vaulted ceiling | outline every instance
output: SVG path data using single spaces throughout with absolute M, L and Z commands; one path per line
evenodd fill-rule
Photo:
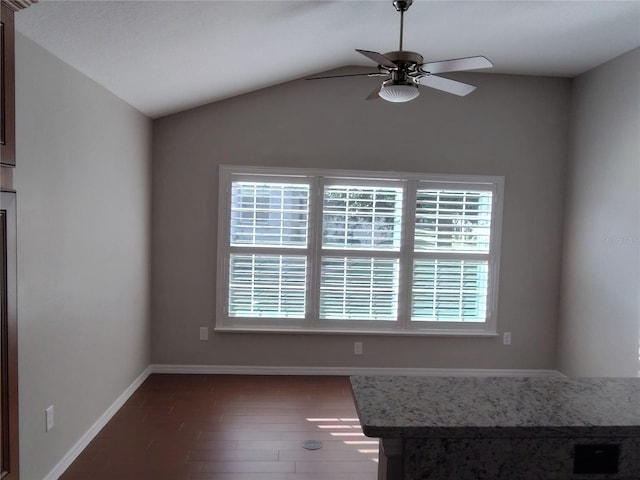
M 16 15 L 16 29 L 142 112 L 154 118 L 295 79 L 344 66 L 376 66 L 356 52 L 355 48 L 385 52 L 398 49 L 400 17 L 389 0 L 363 1 L 326 1 L 304 0 L 274 1 L 96 1 L 42 0 Z M 444 1 L 416 0 L 405 16 L 404 49 L 420 52 L 429 61 L 480 55 L 488 57 L 496 66 L 490 72 L 499 73 L 573 77 L 640 45 L 640 1 L 483 1 Z M 327 81 L 359 81 L 354 78 Z

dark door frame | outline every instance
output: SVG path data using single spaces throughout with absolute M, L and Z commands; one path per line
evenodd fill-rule
M 0 351 L 0 480 L 19 480 L 18 404 L 17 302 L 16 253 L 16 192 L 2 191 L 0 202 Z

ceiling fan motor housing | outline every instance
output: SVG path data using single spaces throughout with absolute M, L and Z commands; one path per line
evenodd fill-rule
M 405 51 L 394 51 L 383 54 L 384 56 L 390 60 L 396 65 L 396 69 L 387 69 L 392 78 L 384 83 L 386 84 L 401 85 L 417 85 L 420 75 L 419 68 L 423 61 L 423 57 L 419 54 L 415 52 Z
M 423 56 L 418 53 L 409 51 L 392 51 L 384 54 L 385 57 L 390 60 L 397 65 L 404 64 L 408 66 L 415 66 L 423 64 Z

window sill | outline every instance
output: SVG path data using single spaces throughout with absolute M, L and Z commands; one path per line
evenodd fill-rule
M 323 335 L 371 335 L 394 336 L 414 336 L 437 337 L 475 337 L 492 338 L 500 336 L 497 332 L 466 330 L 379 330 L 355 329 L 345 329 L 341 330 L 333 329 L 287 328 L 277 327 L 242 327 L 216 326 L 213 330 L 217 333 L 252 333 L 314 335 L 318 334 Z

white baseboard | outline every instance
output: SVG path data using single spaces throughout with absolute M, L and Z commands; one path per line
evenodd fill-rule
M 113 403 L 99 418 L 48 474 L 42 480 L 57 480 L 95 437 L 100 431 L 151 373 L 151 367 L 147 367 L 134 381 Z
M 301 367 L 279 366 L 250 366 L 228 365 L 187 365 L 165 364 L 155 364 L 150 366 L 151 373 L 188 374 L 225 374 L 248 375 L 317 375 L 340 376 L 363 375 L 396 375 L 419 376 L 525 376 L 534 377 L 563 376 L 557 370 L 510 369 L 477 369 L 433 368 L 381 368 L 375 367 L 371 368 L 363 367 Z

